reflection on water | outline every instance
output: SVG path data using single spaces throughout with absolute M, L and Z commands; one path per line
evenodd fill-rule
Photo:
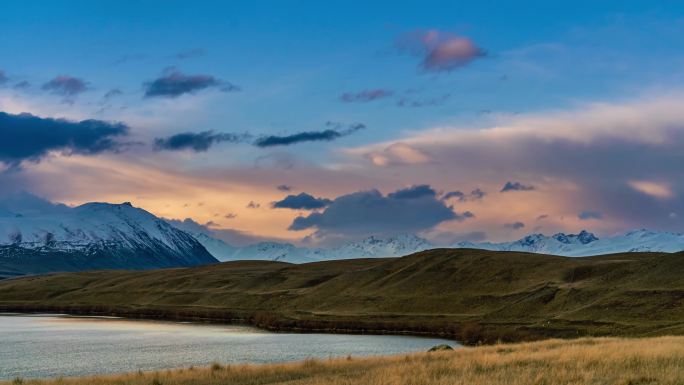
M 213 362 L 228 363 L 265 363 L 300 360 L 310 357 L 322 358 L 351 355 L 383 355 L 425 350 L 434 345 L 454 342 L 441 339 L 404 336 L 377 336 L 363 335 L 271 333 L 247 326 L 211 325 L 185 323 L 129 320 L 107 317 L 75 317 L 59 315 L 0 315 L 0 379 L 10 379 L 18 376 L 27 378 L 34 377 L 78 376 L 87 375 L 207 365 Z

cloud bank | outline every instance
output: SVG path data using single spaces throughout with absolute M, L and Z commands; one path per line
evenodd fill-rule
M 434 190 L 428 186 L 422 185 L 398 190 L 389 194 L 384 195 L 377 190 L 361 191 L 340 196 L 334 199 L 324 211 L 296 217 L 288 229 L 295 231 L 311 229 L 315 229 L 317 237 L 345 238 L 376 234 L 385 235 L 404 233 L 415 233 L 430 229 L 442 222 L 453 220 L 462 220 L 472 217 L 473 213 L 456 214 L 453 209 L 436 198 Z
M 23 161 L 38 161 L 52 151 L 58 151 L 65 155 L 76 154 L 95 154 L 107 151 L 116 151 L 121 145 L 116 139 L 126 135 L 129 131 L 129 127 L 122 123 L 114 123 L 97 120 L 85 120 L 78 122 L 61 119 L 43 118 L 26 113 L 16 115 L 0 112 L 0 134 L 2 138 L 0 142 L 0 161 L 11 166 L 17 166 Z

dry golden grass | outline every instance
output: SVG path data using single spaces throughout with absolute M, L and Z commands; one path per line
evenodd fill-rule
M 506 344 L 460 349 L 452 351 L 372 358 L 354 358 L 327 360 L 309 360 L 291 364 L 223 366 L 216 364 L 208 368 L 195 368 L 111 376 L 48 380 L 15 380 L 15 383 L 49 385 L 213 385 L 223 384 L 237 385 L 278 384 L 335 385 L 352 384 L 375 385 L 385 384 L 438 385 L 442 384 L 493 385 L 547 384 L 552 385 L 616 384 L 621 385 L 684 384 L 684 337 L 659 337 L 640 339 L 592 338 L 573 340 L 555 340 L 518 344 Z M 0 385 L 7 385 L 13 382 L 0 382 Z

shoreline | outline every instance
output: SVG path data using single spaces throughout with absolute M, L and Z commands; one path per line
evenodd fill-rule
M 266 324 L 258 322 L 258 317 L 253 316 L 236 318 L 214 317 L 205 315 L 193 314 L 183 311 L 171 312 L 167 309 L 151 309 L 129 310 L 121 309 L 95 310 L 88 308 L 76 306 L 63 307 L 59 306 L 49 306 L 15 307 L 0 305 L 0 316 L 4 314 L 11 315 L 35 315 L 39 314 L 90 317 L 107 317 L 121 319 L 178 322 L 191 322 L 201 324 L 230 325 L 254 327 L 265 331 L 277 333 L 316 334 L 384 335 L 408 336 L 446 339 L 462 346 L 470 345 L 458 340 L 454 334 L 441 332 L 408 330 L 386 328 L 382 329 L 369 327 L 361 328 L 317 327 L 303 327 Z

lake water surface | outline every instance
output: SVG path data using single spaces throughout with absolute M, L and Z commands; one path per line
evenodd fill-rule
M 422 351 L 441 343 L 457 345 L 452 341 L 442 339 L 401 336 L 272 333 L 246 326 L 214 325 L 168 322 L 129 320 L 114 318 L 75 317 L 56 315 L 0 315 L 0 379 L 93 375 L 208 365 L 212 363 L 265 363 L 345 356 L 383 355 Z

